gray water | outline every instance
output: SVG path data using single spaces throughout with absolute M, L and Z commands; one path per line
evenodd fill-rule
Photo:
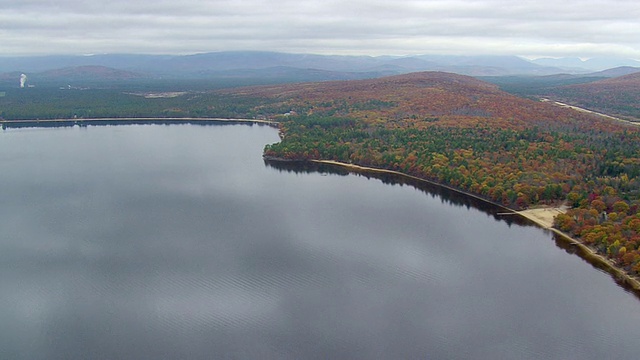
M 631 359 L 640 357 L 640 300 L 616 285 L 611 277 L 557 246 L 550 232 L 509 222 L 454 195 L 440 194 L 360 176 L 321 171 L 288 171 L 264 163 L 260 155 L 264 145 L 278 141 L 277 130 L 261 126 L 134 125 L 124 126 L 6 129 L 0 135 L 0 359 L 533 359 Z

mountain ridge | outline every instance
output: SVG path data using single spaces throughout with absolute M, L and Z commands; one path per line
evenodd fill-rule
M 586 73 L 605 70 L 613 68 L 626 66 L 635 67 L 640 67 L 640 61 L 630 59 L 611 57 L 597 57 L 585 60 L 575 57 L 567 57 L 563 58 L 540 58 L 532 60 L 533 63 L 545 66 L 551 66 L 570 71 L 577 72 Z
M 300 69 L 308 69 L 339 72 L 361 72 L 378 73 L 385 75 L 391 72 L 398 74 L 419 71 L 443 71 L 475 76 L 504 75 L 547 75 L 563 72 L 561 68 L 544 65 L 515 56 L 433 55 L 387 56 L 370 56 L 301 54 L 260 51 L 228 51 L 226 52 L 213 52 L 185 55 L 146 55 L 124 54 L 106 54 L 75 56 L 6 57 L 0 57 L 0 72 L 20 71 L 26 73 L 35 73 L 62 68 L 80 66 L 104 66 L 126 71 L 137 72 L 159 77 L 192 78 L 202 77 L 204 73 L 214 73 L 219 71 L 248 70 L 264 69 L 283 66 Z

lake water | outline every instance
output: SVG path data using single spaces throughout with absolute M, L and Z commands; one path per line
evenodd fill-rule
M 291 165 L 266 165 L 260 156 L 264 145 L 278 141 L 277 130 L 265 126 L 133 125 L 119 126 L 8 129 L 0 132 L 0 359 L 590 359 L 631 359 L 640 357 L 640 300 L 616 285 L 611 277 L 557 246 L 551 233 L 492 215 L 495 210 L 442 190 L 427 190 L 339 172 L 291 170 Z

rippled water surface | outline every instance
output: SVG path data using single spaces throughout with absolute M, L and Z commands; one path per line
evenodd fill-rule
M 0 133 L 0 359 L 397 359 L 401 358 L 464 359 L 631 359 L 640 357 L 640 300 L 617 286 L 611 277 L 556 246 L 551 234 L 537 228 L 509 223 L 455 195 L 431 193 L 360 176 L 321 171 L 290 171 L 280 166 L 266 166 L 261 157 L 263 145 L 278 141 L 277 130 L 263 126 L 134 125 L 126 126 L 9 129 Z

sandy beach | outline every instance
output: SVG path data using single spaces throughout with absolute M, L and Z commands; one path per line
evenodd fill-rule
M 553 227 L 554 220 L 555 216 L 565 213 L 568 209 L 565 205 L 560 207 L 544 207 L 529 209 L 521 211 L 517 211 L 516 213 L 532 221 L 545 228 L 549 229 Z
M 70 122 L 85 123 L 111 121 L 125 122 L 126 121 L 147 121 L 151 122 L 156 121 L 173 121 L 196 122 L 200 121 L 205 122 L 216 122 L 239 123 L 246 123 L 265 124 L 273 126 L 277 126 L 279 123 L 275 121 L 256 119 L 234 118 L 221 118 L 187 117 L 105 117 L 103 118 L 66 118 L 44 119 L 29 119 L 7 120 L 0 120 L 0 123 L 10 125 L 10 124 L 33 123 L 63 123 Z

